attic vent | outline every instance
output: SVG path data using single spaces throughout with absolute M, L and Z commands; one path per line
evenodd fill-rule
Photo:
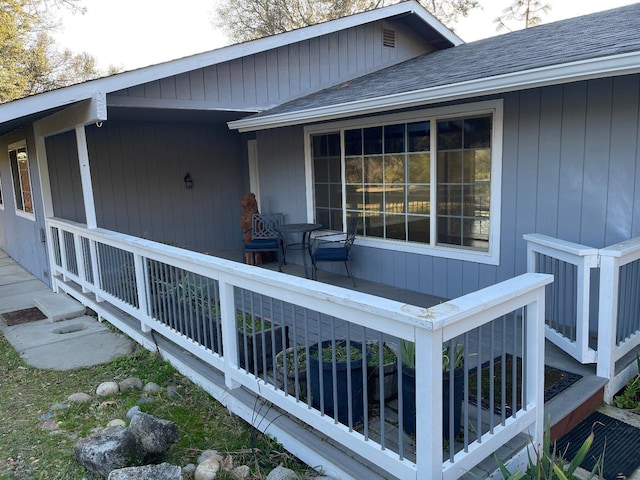
M 387 29 L 383 29 L 383 46 L 391 48 L 395 48 L 396 44 L 396 32 L 393 30 Z

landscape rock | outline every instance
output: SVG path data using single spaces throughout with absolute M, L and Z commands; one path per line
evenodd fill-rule
M 121 426 L 116 426 L 105 429 L 89 437 L 79 440 L 76 444 L 74 449 L 76 460 L 91 472 L 106 478 L 112 470 L 140 465 L 142 461 L 142 456 L 137 443 L 136 438 L 130 430 Z
M 153 382 L 148 382 L 148 383 L 144 385 L 143 390 L 144 392 L 149 393 L 153 393 L 158 391 L 161 389 L 159 385 Z
M 129 429 L 137 440 L 145 456 L 157 456 L 166 453 L 172 444 L 179 440 L 179 431 L 178 427 L 175 423 L 165 420 L 159 419 L 143 412 L 138 412 L 130 421 Z
M 126 426 L 126 422 L 124 420 L 120 419 L 113 419 L 107 423 L 107 429 L 108 427 L 117 426 Z
M 235 479 L 239 480 L 243 480 L 247 478 L 249 476 L 250 472 L 250 468 L 246 465 L 243 465 L 236 467 L 231 470 L 230 473 Z
M 140 407 L 137 405 L 132 407 L 127 411 L 126 416 L 126 418 L 130 419 L 134 417 L 133 416 L 140 412 L 141 412 Z
M 123 380 L 119 383 L 119 387 L 120 391 L 125 392 L 132 390 L 138 390 L 142 389 L 143 385 L 142 381 L 136 377 L 130 377 Z
M 220 469 L 220 463 L 215 457 L 210 457 L 205 460 L 197 466 L 194 476 L 194 480 L 214 480 L 216 477 Z
M 153 397 L 145 397 L 138 399 L 136 402 L 137 405 L 141 405 L 146 403 L 150 403 L 154 401 L 156 399 Z
M 183 480 L 182 470 L 180 467 L 165 463 L 157 465 L 149 465 L 134 467 L 130 467 L 114 470 L 108 475 L 108 480 Z
M 196 469 L 196 465 L 191 463 L 186 465 L 182 468 L 183 477 L 186 479 L 192 479 L 194 476 Z
M 50 407 L 50 409 L 52 412 L 61 411 L 65 410 L 69 408 L 69 405 L 66 403 L 56 403 Z
M 173 385 L 171 385 L 166 388 L 166 395 L 171 398 L 177 398 L 181 396 L 177 386 Z
M 96 395 L 101 397 L 113 395 L 119 392 L 119 385 L 115 382 L 110 381 L 108 382 L 104 382 L 99 385 L 96 390 Z
M 297 474 L 293 471 L 282 466 L 278 466 L 268 474 L 266 480 L 298 480 Z
M 219 461 L 220 462 L 224 460 L 225 456 L 220 454 L 215 450 L 203 450 L 199 456 L 197 461 L 199 465 L 201 463 L 207 459 L 212 457 Z
M 87 402 L 92 400 L 92 398 L 90 395 L 83 392 L 79 392 L 79 393 L 70 394 L 67 400 L 70 402 L 75 403 L 82 403 Z

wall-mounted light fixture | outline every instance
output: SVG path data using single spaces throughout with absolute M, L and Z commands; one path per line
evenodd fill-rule
M 193 188 L 193 181 L 190 175 L 190 173 L 186 173 L 186 174 L 184 177 L 185 188 L 189 189 Z

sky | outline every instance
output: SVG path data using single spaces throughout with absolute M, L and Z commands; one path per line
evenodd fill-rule
M 75 52 L 87 52 L 97 59 L 98 68 L 106 71 L 111 64 L 124 71 L 159 63 L 222 47 L 229 44 L 225 34 L 213 27 L 213 16 L 216 3 L 223 0 L 83 0 L 83 4 L 88 9 L 85 15 L 64 13 L 62 17 L 62 27 L 55 36 L 58 46 L 69 48 Z M 466 18 L 460 20 L 454 27 L 456 34 L 468 42 L 498 34 L 494 21 L 513 0 L 479 0 L 484 9 L 474 11 Z M 552 7 L 551 12 L 543 17 L 545 23 L 634 3 L 638 0 L 546 0 Z

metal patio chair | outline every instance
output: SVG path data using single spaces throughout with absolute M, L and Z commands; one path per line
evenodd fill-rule
M 357 286 L 349 268 L 349 264 L 351 257 L 351 248 L 354 242 L 358 226 L 358 218 L 354 217 L 350 219 L 347 231 L 343 239 L 337 240 L 322 240 L 320 236 L 314 238 L 315 247 L 311 253 L 311 257 L 313 268 L 313 279 L 317 280 L 317 262 L 343 262 L 345 266 L 348 276 L 352 281 L 355 288 Z
M 282 268 L 284 255 L 282 237 L 275 228 L 283 223 L 283 213 L 267 214 L 252 214 L 252 220 L 251 231 L 252 237 L 250 241 L 243 243 L 243 257 L 244 261 L 250 264 L 257 265 L 261 264 L 259 255 L 263 252 L 275 252 L 278 262 L 279 272 Z M 253 258 L 253 262 L 249 262 L 249 258 Z

